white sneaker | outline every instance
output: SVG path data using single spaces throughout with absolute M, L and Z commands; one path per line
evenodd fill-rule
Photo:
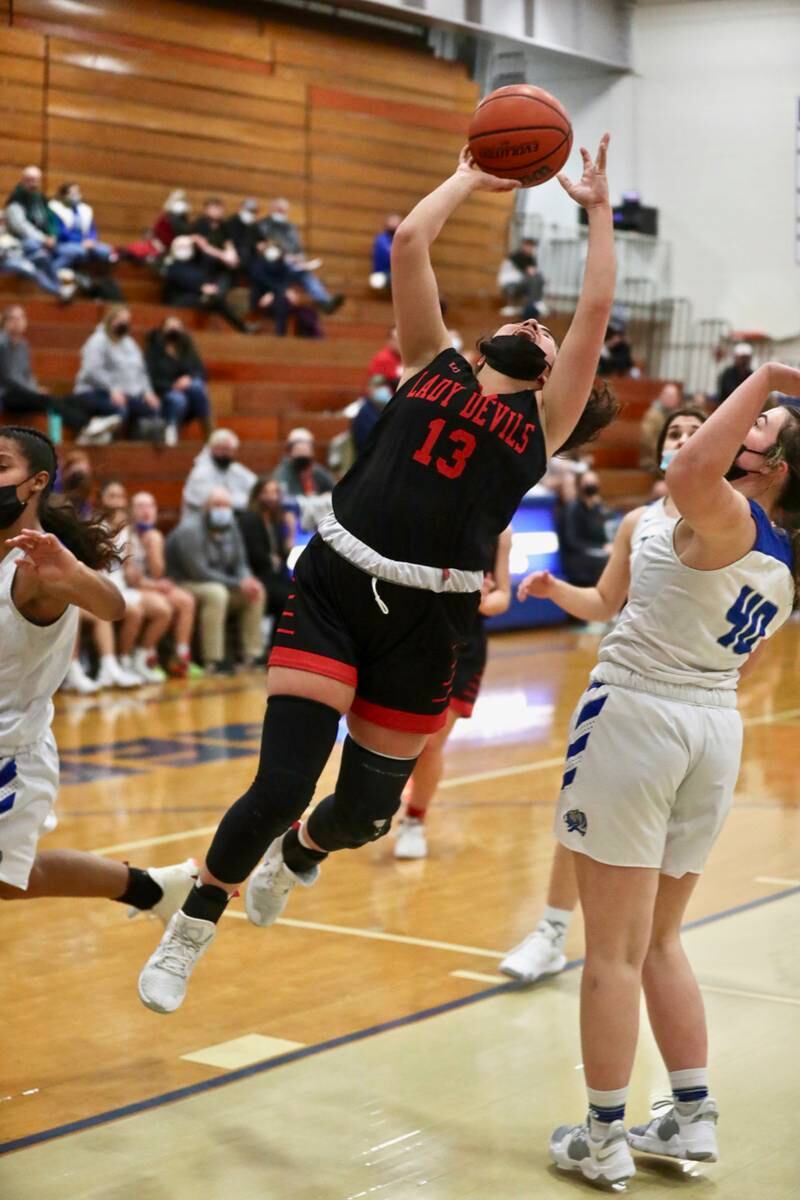
M 178 425 L 171 423 L 166 426 L 164 433 L 164 445 L 168 447 L 173 447 L 178 444 L 179 436 Z
M 107 444 L 111 439 L 113 432 L 122 424 L 123 418 L 121 414 L 117 413 L 106 416 L 94 416 L 81 431 L 75 443 L 81 445 L 90 444 Z
M 563 932 L 547 920 L 541 920 L 534 931 L 508 953 L 499 965 L 499 971 L 517 980 L 529 984 L 544 976 L 556 974 L 563 970 L 566 965 L 567 959 L 563 952 Z
M 290 892 L 298 883 L 305 887 L 313 886 L 319 875 L 319 866 L 316 865 L 307 872 L 295 873 L 286 866 L 282 854 L 283 834 L 272 842 L 262 862 L 253 873 L 248 881 L 245 893 L 245 906 L 248 918 L 255 926 L 266 927 L 272 925 L 285 909 Z
M 716 1128 L 718 1118 L 718 1109 L 714 1098 L 707 1097 L 693 1103 L 676 1103 L 671 1099 L 657 1102 L 653 1107 L 653 1117 L 646 1125 L 631 1127 L 628 1133 L 628 1141 L 631 1147 L 637 1151 L 695 1161 L 717 1162 L 718 1156 Z
M 178 1009 L 184 1000 L 190 976 L 196 964 L 211 943 L 217 931 L 215 923 L 185 916 L 179 909 L 171 918 L 159 944 L 139 975 L 138 992 L 143 1004 L 155 1012 L 169 1013 Z
M 61 690 L 65 692 L 74 692 L 84 695 L 93 694 L 100 690 L 100 685 L 86 673 L 78 659 L 72 659 L 65 677 L 61 685 Z
M 402 860 L 417 860 L 426 858 L 428 852 L 424 822 L 418 819 L 403 817 L 398 824 L 394 848 L 394 858 Z
M 116 658 L 111 657 L 102 660 L 96 683 L 100 688 L 111 687 L 131 688 L 141 686 L 142 680 L 138 675 L 125 669 Z
M 586 1124 L 575 1126 L 562 1126 L 556 1129 L 550 1139 L 549 1148 L 550 1158 L 560 1170 L 580 1172 L 586 1179 L 610 1186 L 626 1181 L 635 1175 L 636 1168 L 628 1145 L 624 1123 L 618 1120 L 611 1123 L 603 1139 L 593 1138 Z
M 131 655 L 122 658 L 121 663 L 123 669 L 139 677 L 140 681 L 144 683 L 162 683 L 167 679 L 166 674 L 158 664 L 155 655 L 140 647 Z
M 134 918 L 141 914 L 156 916 L 166 925 L 181 906 L 198 877 L 199 869 L 196 860 L 191 858 L 179 864 L 174 864 L 159 868 L 146 868 L 147 874 L 162 888 L 163 896 L 151 909 L 142 910 L 134 907 L 128 908 L 128 918 Z

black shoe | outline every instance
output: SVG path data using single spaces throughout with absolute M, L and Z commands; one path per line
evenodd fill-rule
M 206 675 L 231 676 L 235 674 L 235 666 L 231 660 L 225 659 L 217 662 L 208 664 L 205 668 Z
M 345 295 L 338 293 L 330 297 L 329 301 L 319 304 L 323 312 L 329 315 L 335 312 L 341 307 L 345 299 Z

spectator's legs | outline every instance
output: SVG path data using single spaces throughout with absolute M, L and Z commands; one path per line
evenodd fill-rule
M 229 324 L 240 332 L 248 332 L 248 327 L 246 323 L 233 309 L 222 295 L 217 295 L 208 298 L 207 302 L 201 305 L 211 311 L 216 312 Z
M 118 414 L 125 419 L 127 407 L 121 409 L 114 405 L 109 391 L 99 388 L 77 393 L 74 398 L 84 406 L 87 416 L 108 416 Z
M 196 377 L 185 391 L 188 401 L 188 411 L 184 419 L 188 420 L 195 419 L 201 421 L 205 430 L 209 432 L 211 423 L 210 414 L 210 400 L 205 380 Z
M 182 581 L 181 586 L 196 598 L 199 608 L 199 620 L 201 643 L 201 651 L 204 665 L 222 662 L 224 658 L 225 626 L 228 608 L 229 591 L 225 585 L 215 582 L 204 582 Z
M 332 299 L 331 295 L 325 286 L 312 271 L 296 271 L 294 277 L 296 281 L 307 293 L 315 302 L 323 305 L 328 304 Z
M 126 602 L 126 614 L 119 623 L 119 651 L 121 656 L 131 655 L 139 636 L 144 619 L 144 610 L 141 600 L 132 602 L 129 598 Z
M 96 259 L 103 262 L 108 262 L 116 258 L 116 252 L 114 247 L 98 241 L 88 253 L 89 259 Z
M 186 419 L 189 406 L 189 389 L 171 388 L 162 398 L 162 414 L 168 428 L 167 442 L 177 441 L 177 433 L 180 426 Z M 174 431 L 171 437 L 169 432 L 170 428 Z
M 19 414 L 54 412 L 58 413 L 67 427 L 76 430 L 82 429 L 88 421 L 88 411 L 79 397 L 70 397 L 60 398 L 15 384 L 10 384 L 3 395 L 2 406 L 6 412 Z
M 249 600 L 238 591 L 232 591 L 229 598 L 230 609 L 236 616 L 239 629 L 242 656 L 246 663 L 254 663 L 262 658 L 264 646 L 262 632 L 262 620 L 264 612 L 264 595 L 255 601 Z
M 0 274 L 10 274 L 36 282 L 43 290 L 52 295 L 61 295 L 61 290 L 57 281 L 46 272 L 39 269 L 37 264 L 27 258 L 20 257 L 18 258 L 5 258 L 0 265 Z
M 86 253 L 82 245 L 75 243 L 62 242 L 57 244 L 53 252 L 52 261 L 54 268 L 57 272 L 62 269 L 75 269 L 86 261 Z
M 169 627 L 172 619 L 172 609 L 166 598 L 157 592 L 148 590 L 140 593 L 144 620 L 141 632 L 140 641 L 142 648 L 149 653 L 155 651 L 158 643 Z
M 172 627 L 176 651 L 179 657 L 188 657 L 190 650 L 195 621 L 196 603 L 195 596 L 183 587 L 174 587 L 169 597 L 172 607 Z

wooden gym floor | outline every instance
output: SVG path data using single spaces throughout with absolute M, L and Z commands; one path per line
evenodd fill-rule
M 547 1166 L 546 1139 L 554 1124 L 579 1119 L 584 1109 L 577 1026 L 578 969 L 528 990 L 505 985 L 495 969 L 503 952 L 530 930 L 543 902 L 552 844 L 550 828 L 569 715 L 594 659 L 598 638 L 568 629 L 493 638 L 485 688 L 473 722 L 460 722 L 448 752 L 446 783 L 429 820 L 430 859 L 396 864 L 389 839 L 328 863 L 316 888 L 293 895 L 285 920 L 268 932 L 249 927 L 236 900 L 178 1015 L 160 1018 L 142 1008 L 136 994 L 136 975 L 160 934 L 160 925 L 107 902 L 42 901 L 4 905 L 1 1002 L 5 1042 L 0 1087 L 1 1200 L 171 1200 L 276 1197 L 304 1200 L 549 1197 L 588 1185 L 557 1177 Z M 771 641 L 742 694 L 746 752 L 736 804 L 693 902 L 686 942 L 703 986 L 711 1028 L 713 1089 L 721 1105 L 722 1162 L 690 1176 L 674 1164 L 643 1164 L 629 1190 L 644 1195 L 679 1187 L 724 1200 L 788 1200 L 798 1192 L 794 1125 L 800 1009 L 800 828 L 797 756 L 800 626 L 791 624 Z M 263 710 L 264 676 L 59 701 L 55 728 L 64 765 L 58 829 L 43 844 L 100 850 L 145 866 L 202 854 L 220 814 L 251 779 Z M 632 1121 L 645 1117 L 649 1099 L 665 1093 L 665 1077 L 648 1033 L 638 1056 L 629 1109 Z M 567 946 L 573 964 L 582 954 L 581 923 L 576 919 Z M 321 785 L 334 778 L 338 751 Z

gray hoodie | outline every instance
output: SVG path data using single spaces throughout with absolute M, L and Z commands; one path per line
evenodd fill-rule
M 255 473 L 239 462 L 233 462 L 225 469 L 220 468 L 215 461 L 209 448 L 205 447 L 196 458 L 183 490 L 183 515 L 200 510 L 214 489 L 223 488 L 231 495 L 233 509 L 240 510 L 246 508 L 249 500 L 250 493 L 257 477 Z
M 122 391 L 126 396 L 140 396 L 153 389 L 146 368 L 142 352 L 132 336 L 127 335 L 117 340 L 110 338 L 102 322 L 84 344 L 81 351 L 81 362 L 74 390 L 79 393 L 97 389 Z

